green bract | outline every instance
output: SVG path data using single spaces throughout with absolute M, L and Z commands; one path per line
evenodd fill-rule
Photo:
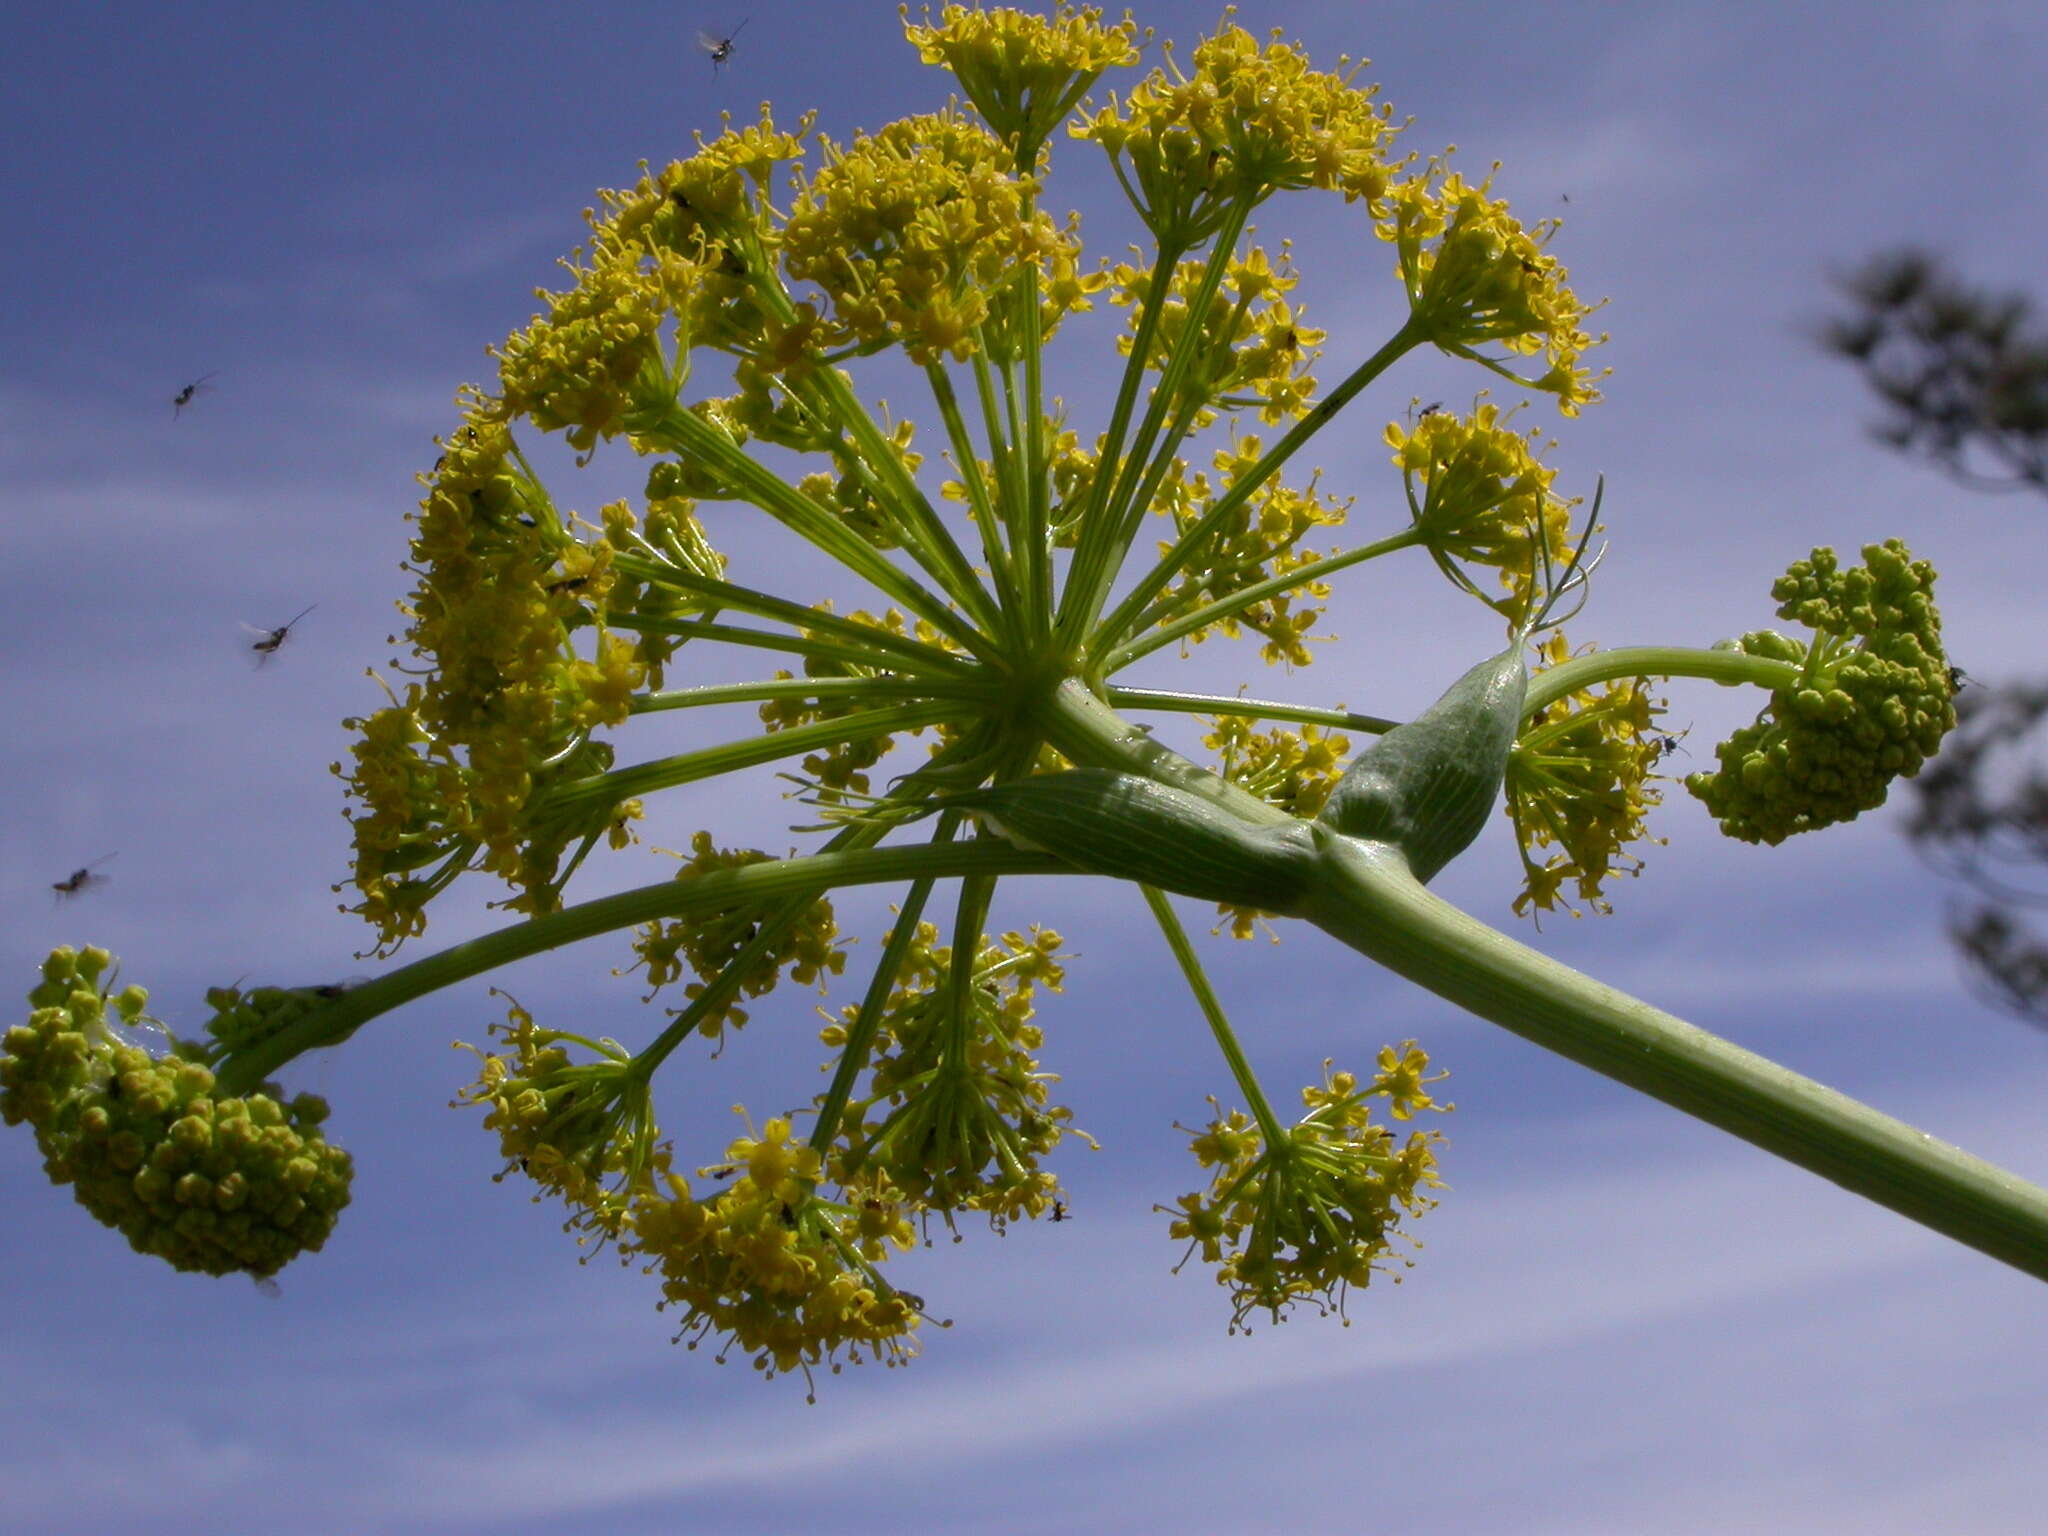
M 1576 411 L 1598 399 L 1584 320 L 1544 220 L 1526 228 L 1484 187 L 1392 157 L 1393 119 L 1370 90 L 1232 25 L 1080 115 L 1069 134 L 1105 153 L 1152 248 L 1108 272 L 1088 265 L 1077 217 L 1049 214 L 1050 126 L 1104 69 L 1132 60 L 1132 30 L 1064 6 L 1054 18 L 954 7 L 910 35 L 983 112 L 916 116 L 814 151 L 766 112 L 601 200 L 562 293 L 499 350 L 495 387 L 469 387 L 413 521 L 403 683 L 363 720 L 347 768 L 358 910 L 385 953 L 423 934 L 440 893 L 476 875 L 499 884 L 506 925 L 352 987 L 218 989 L 212 1045 L 157 1060 L 104 1036 L 104 994 L 63 950 L 5 1058 L 8 1118 L 29 1120 L 91 1208 L 175 1263 L 266 1272 L 323 1238 L 346 1192 L 346 1158 L 318 1139 L 316 1107 L 263 1089 L 271 1072 L 417 996 L 600 935 L 669 1007 L 614 1039 L 539 1025 L 517 1004 L 465 1090 L 514 1171 L 566 1206 L 569 1226 L 658 1278 L 686 1339 L 718 1338 L 770 1373 L 909 1355 L 925 1308 L 883 1272 L 932 1220 L 1063 1218 L 1067 1203 L 1050 1160 L 1068 1129 L 1037 1004 L 1061 984 L 1056 933 L 987 931 L 1001 877 L 1090 873 L 1137 887 L 1241 1098 L 1193 1138 L 1205 1184 L 1169 1210 L 1246 1313 L 1333 1306 L 1391 1262 L 1434 1181 L 1435 1135 L 1388 1126 L 1434 1105 L 1422 1049 L 1386 1046 L 1371 1073 L 1329 1067 L 1290 1121 L 1269 1100 L 1166 891 L 1217 902 L 1241 935 L 1264 913 L 1303 919 L 1445 998 L 2034 1273 L 2048 1276 L 2048 1196 L 1545 958 L 1442 902 L 1423 885 L 1475 840 L 1508 777 L 1530 904 L 1541 911 L 1566 877 L 1595 895 L 1651 803 L 1648 677 L 1701 677 L 1773 688 L 1775 721 L 1741 733 L 1700 788 L 1736 834 L 1767 838 L 1855 813 L 1931 751 L 1950 720 L 1927 571 L 1887 544 L 1851 573 L 1816 552 L 1777 591 L 1816 641 L 1574 652 L 1552 612 L 1585 601 L 1591 517 L 1554 491 L 1540 436 L 1476 400 L 1469 418 L 1427 409 L 1382 433 L 1398 467 L 1359 506 L 1294 471 L 1304 446 L 1417 348 L 1432 346 Z M 1318 704 L 1125 685 L 1146 656 L 1244 642 L 1291 671 L 1315 661 L 1322 606 L 1373 561 L 1397 561 L 1505 619 L 1510 640 L 1410 723 Z M 730 1029 L 786 1030 L 810 1009 L 762 1003 L 783 980 L 826 988 L 844 967 L 832 893 L 889 884 L 896 914 L 870 971 L 821 1032 L 829 1077 L 736 1137 L 660 1126 L 658 1072 L 677 1051 Z M 1313 190 L 1355 205 L 1358 282 L 1399 283 L 1407 317 L 1324 388 L 1289 258 L 1246 241 L 1253 210 Z M 779 766 L 800 785 L 809 850 L 780 856 L 681 831 L 665 879 L 581 902 L 570 891 L 599 844 L 618 853 L 708 779 Z M 1077 341 L 1097 300 L 1120 309 L 1122 368 L 1104 422 L 1069 423 L 1045 339 Z M 579 513 L 535 435 L 646 467 L 643 491 Z M 888 350 L 930 400 L 923 428 L 871 396 L 865 359 Z M 1212 716 L 1213 769 L 1167 745 L 1173 715 Z M 708 647 L 748 660 L 737 681 L 692 681 Z M 825 555 L 842 590 L 782 590 Z M 1379 736 L 1340 775 L 1341 731 Z M 648 716 L 689 742 L 652 751 Z

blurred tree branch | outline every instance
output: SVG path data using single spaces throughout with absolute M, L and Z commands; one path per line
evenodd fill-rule
M 1933 461 L 1959 483 L 1977 490 L 2048 492 L 2048 338 L 2028 330 L 2032 302 L 2023 294 L 1992 295 L 1964 287 L 1926 253 L 1909 249 L 1880 255 L 1835 284 L 1853 311 L 1827 320 L 1820 333 L 1823 346 L 1857 365 L 1888 413 L 1873 433 L 1892 448 Z M 1948 927 L 1974 987 L 1992 1004 L 2048 1028 L 2048 946 L 2022 915 L 2029 908 L 2048 908 L 2048 775 L 2039 758 L 2048 733 L 2048 679 L 1969 687 L 1956 698 L 1959 725 L 1915 785 L 1919 803 L 1907 833 L 1934 866 L 1971 888 L 1975 896 L 1952 911 Z

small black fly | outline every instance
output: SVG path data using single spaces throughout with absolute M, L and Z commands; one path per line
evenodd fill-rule
M 218 373 L 208 373 L 182 387 L 172 398 L 174 410 L 174 422 L 185 407 L 192 404 L 197 394 L 203 392 L 210 392 L 208 382 Z
M 257 655 L 257 665 L 261 665 L 280 649 L 295 626 L 319 605 L 315 604 L 307 607 L 282 626 L 275 628 L 265 628 L 246 624 L 242 626 L 248 633 L 260 637 L 250 643 L 250 650 Z
M 745 18 L 731 33 L 721 37 L 701 30 L 698 35 L 698 46 L 710 56 L 715 75 L 730 60 L 735 48 L 736 39 L 751 19 Z
M 61 902 L 108 882 L 110 877 L 96 872 L 99 867 L 117 855 L 110 853 L 85 866 L 76 869 L 63 880 L 52 883 L 56 901 Z

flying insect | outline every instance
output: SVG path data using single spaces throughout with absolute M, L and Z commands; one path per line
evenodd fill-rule
M 218 374 L 211 372 L 183 386 L 172 398 L 175 421 L 186 406 L 192 404 L 197 394 L 208 390 L 208 381 Z
M 752 18 L 748 16 L 729 34 L 722 37 L 703 31 L 698 32 L 698 47 L 709 55 L 716 75 L 733 54 L 737 37 Z
M 250 643 L 250 649 L 257 657 L 257 666 L 261 665 L 280 649 L 295 626 L 319 605 L 315 604 L 307 607 L 281 627 L 266 628 L 245 624 L 241 627 L 251 634 L 259 637 Z
M 62 902 L 108 882 L 110 877 L 96 872 L 99 867 L 117 855 L 110 853 L 87 865 L 76 869 L 63 880 L 51 883 L 57 901 Z

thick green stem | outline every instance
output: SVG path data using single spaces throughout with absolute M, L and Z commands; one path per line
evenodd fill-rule
M 788 623 L 808 636 L 835 636 L 851 647 L 861 664 L 905 670 L 904 666 L 875 655 L 861 656 L 860 652 L 886 652 L 923 667 L 957 671 L 971 664 L 964 658 L 909 636 L 894 634 L 878 626 L 714 578 L 631 556 L 620 556 L 614 563 L 622 572 L 683 593 L 708 599 L 712 606 Z M 612 626 L 659 632 L 664 622 L 671 626 L 698 622 L 649 620 L 633 613 L 609 618 Z
M 998 514 L 955 391 L 944 365 L 935 361 L 926 366 L 926 376 L 944 422 L 973 519 L 981 537 L 983 553 L 995 585 L 1004 634 L 1014 645 L 1018 611 L 1016 582 L 1009 555 L 999 530 Z M 1002 445 L 991 423 L 991 457 L 1000 477 Z
M 1058 607 L 1056 623 L 1065 624 L 1068 603 L 1075 595 L 1078 581 L 1094 568 L 1098 546 L 1108 538 L 1110 518 L 1105 512 L 1121 463 L 1125 437 L 1148 366 L 1149 352 L 1180 252 L 1162 246 L 1158 251 L 1109 424 L 1100 448 L 1081 519 L 1081 537 L 1070 569 L 1068 585 Z
M 995 606 L 977 578 L 968 559 L 938 513 L 915 482 L 894 444 L 888 439 L 855 394 L 848 376 L 835 367 L 818 370 L 815 380 L 839 414 L 869 468 L 889 490 L 891 506 L 910 524 L 904 531 L 946 572 L 946 586 L 981 625 L 993 629 L 997 618 Z
M 831 1084 L 819 1105 L 817 1120 L 808 1145 L 823 1156 L 836 1138 L 854 1083 L 867 1063 L 886 1005 L 907 957 L 935 881 L 927 879 L 914 882 L 903 902 L 844 1044 Z M 950 841 L 959 819 L 950 814 L 942 819 L 936 841 Z
M 1250 203 L 1235 202 L 1221 222 L 1195 291 L 1186 300 L 1187 329 L 1168 353 L 1129 452 L 1116 461 L 1106 452 L 1096 468 L 1097 477 L 1113 471 L 1114 483 L 1105 501 L 1091 496 L 1090 524 L 1084 532 L 1060 607 L 1059 632 L 1064 643 L 1077 644 L 1099 616 L 1130 543 L 1143 521 L 1151 489 L 1164 474 L 1173 447 L 1202 402 L 1181 399 L 1188 376 L 1201 350 L 1202 318 L 1225 273 L 1251 211 Z M 1162 246 L 1144 318 L 1155 323 L 1169 301 L 1177 262 L 1169 264 Z M 1141 320 L 1141 333 L 1133 347 L 1130 363 L 1141 373 L 1148 362 L 1149 334 Z M 1174 430 L 1155 465 L 1153 447 L 1169 417 L 1175 418 Z
M 726 625 L 706 620 L 655 620 L 636 614 L 615 614 L 606 620 L 609 628 L 628 632 L 654 634 L 677 639 L 679 643 L 703 640 L 843 663 L 851 667 L 885 670 L 896 674 L 960 679 L 974 676 L 974 664 L 932 649 L 930 655 L 947 659 L 945 665 L 922 659 L 915 661 L 895 650 L 882 651 L 872 645 L 854 645 L 810 636 L 781 634 Z
M 1049 855 L 1021 850 L 998 839 L 822 854 L 710 872 L 687 880 L 670 880 L 586 902 L 462 942 L 347 991 L 224 1065 L 217 1076 L 222 1095 L 248 1093 L 278 1068 L 306 1050 L 339 1044 L 367 1021 L 429 993 L 512 962 L 593 937 L 663 919 L 683 919 L 844 886 L 973 875 L 1072 873 L 1072 867 Z
M 1024 312 L 1025 426 L 1021 445 L 1026 502 L 1016 513 L 1019 520 L 1013 545 L 1020 553 L 1020 577 L 1025 586 L 1026 614 L 1031 634 L 1047 633 L 1051 623 L 1051 571 L 1048 533 L 1050 487 L 1047 473 L 1039 273 L 1034 262 L 1024 264 Z
M 2042 1279 L 2048 1279 L 2048 1192 L 1959 1149 L 1592 979 L 1501 934 L 1427 892 L 1394 851 L 1318 829 L 1323 868 L 1304 915 L 1336 938 L 1446 999 L 1529 1040 L 1708 1122 L 1935 1230 Z

